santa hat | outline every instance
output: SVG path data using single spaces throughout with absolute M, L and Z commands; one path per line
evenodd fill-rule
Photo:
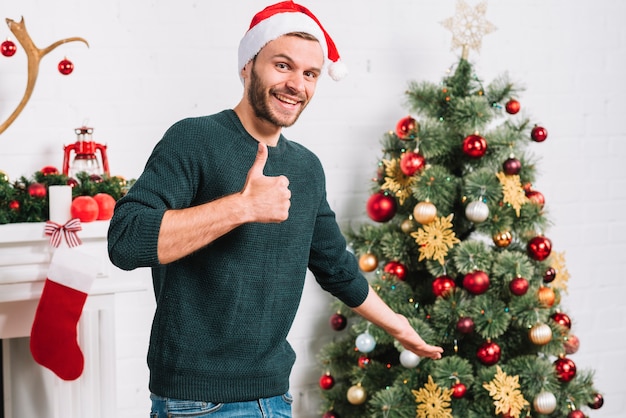
M 260 50 L 269 42 L 291 32 L 303 32 L 315 36 L 320 42 L 325 54 L 331 62 L 328 68 L 329 74 L 333 80 L 337 81 L 347 75 L 347 67 L 340 60 L 339 54 L 333 41 L 316 17 L 306 8 L 291 1 L 284 1 L 267 7 L 253 17 L 250 27 L 240 42 L 238 54 L 238 68 L 240 72 L 248 62 L 257 55 Z

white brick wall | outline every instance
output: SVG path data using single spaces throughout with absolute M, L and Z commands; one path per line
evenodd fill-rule
M 569 292 L 563 304 L 581 341 L 581 349 L 573 358 L 579 368 L 595 368 L 597 385 L 605 395 L 605 406 L 590 416 L 616 418 L 626 409 L 624 388 L 626 315 L 623 301 L 626 285 L 621 276 L 625 270 L 626 224 L 621 212 L 626 200 L 626 177 L 622 166 L 626 152 L 626 131 L 622 120 L 626 110 L 624 71 L 626 63 L 626 4 L 620 0 L 529 0 L 521 2 L 491 0 L 486 17 L 499 29 L 484 39 L 481 53 L 470 53 L 478 75 L 487 82 L 504 71 L 528 88 L 521 98 L 523 109 L 549 129 L 549 140 L 534 147 L 540 159 L 540 177 L 534 186 L 545 195 L 553 226 L 548 233 L 557 251 L 565 251 L 571 278 Z M 253 14 L 269 3 L 260 0 L 226 1 L 107 0 L 81 1 L 2 0 L 2 17 L 25 18 L 30 34 L 40 49 L 64 37 L 81 36 L 89 40 L 90 48 L 78 43 L 66 44 L 43 59 L 35 92 L 23 113 L 0 138 L 0 169 L 12 178 L 31 174 L 45 165 L 62 165 L 62 145 L 76 141 L 72 130 L 86 121 L 95 128 L 94 140 L 108 144 L 111 170 L 130 179 L 138 175 L 155 142 L 169 125 L 182 117 L 211 113 L 236 104 L 242 91 L 236 72 L 236 47 Z M 401 104 L 408 80 L 439 80 L 457 59 L 457 51 L 450 51 L 451 35 L 439 22 L 454 14 L 454 1 L 400 0 L 302 0 L 314 11 L 333 37 L 352 74 L 342 82 L 322 80 L 316 97 L 297 125 L 287 131 L 288 136 L 318 152 L 327 170 L 329 198 L 342 224 L 364 217 L 364 204 L 379 152 L 379 138 L 407 113 Z M 148 293 L 121 296 L 118 301 L 119 418 L 146 416 L 148 408 L 146 383 L 145 350 L 153 301 Z M 323 343 L 334 336 L 327 324 L 329 300 L 310 279 L 291 337 L 299 356 L 292 376 L 296 418 L 316 417 L 318 371 L 314 357 Z M 22 50 L 11 59 L 0 57 L 0 120 L 4 121 L 21 97 L 26 81 L 26 61 Z M 57 72 L 56 65 L 65 55 L 75 63 L 75 72 L 66 78 Z M 0 39 L 11 35 L 7 28 L 0 25 Z

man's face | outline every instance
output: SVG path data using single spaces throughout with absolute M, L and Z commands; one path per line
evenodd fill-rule
M 244 71 L 248 71 L 247 97 L 257 117 L 279 127 L 292 126 L 313 96 L 318 79 L 321 74 L 324 59 L 322 48 L 318 42 L 309 40 L 294 36 L 282 36 L 263 47 L 255 59 L 246 65 Z

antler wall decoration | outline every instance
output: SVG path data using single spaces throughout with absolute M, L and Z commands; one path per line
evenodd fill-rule
M 6 17 L 7 24 L 14 35 L 25 51 L 27 56 L 28 73 L 26 89 L 22 99 L 7 120 L 0 125 L 0 134 L 2 134 L 15 120 L 24 108 L 29 100 L 34 89 L 38 75 L 40 60 L 47 54 L 59 46 L 66 43 L 77 41 L 82 42 L 89 47 L 88 41 L 80 37 L 72 37 L 63 39 L 55 42 L 45 48 L 41 49 L 35 45 L 27 31 L 23 16 L 20 23 Z

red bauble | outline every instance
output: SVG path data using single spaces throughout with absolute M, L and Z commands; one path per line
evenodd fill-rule
M 479 135 L 473 134 L 466 137 L 463 142 L 462 149 L 465 154 L 473 158 L 479 158 L 485 155 L 487 148 L 487 143 L 485 139 Z
M 394 197 L 382 191 L 374 194 L 368 199 L 366 208 L 368 216 L 373 220 L 377 222 L 386 222 L 390 220 L 395 216 L 397 208 L 397 204 Z
M 453 397 L 458 399 L 464 397 L 467 391 L 467 389 L 466 385 L 460 382 L 453 385 L 452 388 L 453 391 L 452 394 Z
M 571 329 L 571 321 L 570 317 L 566 314 L 561 312 L 555 312 L 551 317 L 553 320 L 562 326 L 568 329 Z
M 570 355 L 575 354 L 578 350 L 580 345 L 580 341 L 578 337 L 576 335 L 570 334 L 565 340 L 563 345 L 564 345 L 565 352 Z
M 502 166 L 503 168 L 504 173 L 508 175 L 518 175 L 521 170 L 521 162 L 517 159 L 512 157 L 505 160 L 505 161 Z
M 82 222 L 90 222 L 95 221 L 98 217 L 98 213 L 99 209 L 97 201 L 93 197 L 89 196 L 79 196 L 73 199 L 70 209 L 72 218 L 78 218 Z
M 570 412 L 567 416 L 567 418 L 586 418 L 585 414 L 580 410 L 577 409 Z
M 97 220 L 110 220 L 113 214 L 116 202 L 114 198 L 110 195 L 105 193 L 99 193 L 92 197 L 95 199 L 98 205 L 98 215 Z
M 537 261 L 541 261 L 545 260 L 549 256 L 551 252 L 552 246 L 551 240 L 545 237 L 541 236 L 536 236 L 529 241 L 527 247 L 528 253 L 531 258 Z
M 401 157 L 400 162 L 400 167 L 402 172 L 407 176 L 412 176 L 417 172 L 423 169 L 425 165 L 425 161 L 424 157 L 420 154 L 412 151 L 409 151 L 404 153 Z
M 521 107 L 519 102 L 518 101 L 514 99 L 510 99 L 505 105 L 505 109 L 507 113 L 511 114 L 515 114 L 519 112 L 520 108 Z
M 463 281 L 463 287 L 470 293 L 476 295 L 482 294 L 486 292 L 490 284 L 490 280 L 486 273 L 482 271 L 476 270 L 478 271 L 471 272 L 465 275 Z
M 389 261 L 384 267 L 384 272 L 388 273 L 397 277 L 398 280 L 405 280 L 406 276 L 406 267 L 401 263 L 397 261 Z
M 97 174 L 92 174 L 89 176 L 89 180 L 95 183 L 100 183 L 103 181 L 103 177 L 101 175 Z
M 360 356 L 358 359 L 358 365 L 361 369 L 365 369 L 370 363 L 371 359 L 367 356 Z
M 565 357 L 560 357 L 553 363 L 554 365 L 558 380 L 566 383 L 571 381 L 576 375 L 576 366 L 574 362 L 570 359 Z
M 400 140 L 410 140 L 415 139 L 419 130 L 419 125 L 415 119 L 410 116 L 408 116 L 399 120 L 396 126 L 396 134 Z
M 594 396 L 594 400 L 590 403 L 588 405 L 590 408 L 595 410 L 600 409 L 603 405 L 604 401 L 603 397 L 604 396 L 599 393 L 595 393 Z
M 64 75 L 68 75 L 72 73 L 74 69 L 74 66 L 72 62 L 66 58 L 65 58 L 59 62 L 58 67 L 59 72 Z
M 444 297 L 456 287 L 454 280 L 451 277 L 443 275 L 445 276 L 440 276 L 435 279 L 432 284 L 432 290 L 436 297 Z
M 322 418 L 340 418 L 340 417 L 336 412 L 332 411 L 328 411 L 326 412 L 325 412 Z
M 527 190 L 525 193 L 526 197 L 530 200 L 530 202 L 535 204 L 543 208 L 545 204 L 545 198 L 543 194 L 538 191 L 534 190 Z
M 28 192 L 31 197 L 38 198 L 45 198 L 47 194 L 47 191 L 46 186 L 40 183 L 32 183 L 32 184 L 28 186 Z
M 324 390 L 328 390 L 330 389 L 334 386 L 335 382 L 334 378 L 329 374 L 331 373 L 326 373 L 320 377 L 319 382 L 320 387 Z
M 461 317 L 458 321 L 456 325 L 456 329 L 463 334 L 471 334 L 474 330 L 475 325 L 473 319 L 470 317 Z
M 330 317 L 329 322 L 332 329 L 336 331 L 341 331 L 346 328 L 347 324 L 347 318 L 343 315 L 340 313 L 335 313 Z
M 80 184 L 76 179 L 72 178 L 68 178 L 67 183 L 67 185 L 71 186 L 73 188 L 79 185 Z
M 4 57 L 10 57 L 12 56 L 16 53 L 17 49 L 16 44 L 12 41 L 8 39 L 6 40 L 0 44 L 0 51 Z
M 496 364 L 500 360 L 501 352 L 499 345 L 493 342 L 487 341 L 478 348 L 477 353 L 477 357 L 482 364 L 489 366 Z
M 529 284 L 528 280 L 522 277 L 515 277 L 509 284 L 509 288 L 511 292 L 512 293 L 517 296 L 521 296 L 525 294 L 528 290 L 529 286 Z
M 11 200 L 8 205 L 10 210 L 15 211 L 19 211 L 20 209 L 20 202 L 16 200 Z
M 532 130 L 531 131 L 531 139 L 535 141 L 536 142 L 542 142 L 546 140 L 548 135 L 547 129 L 543 127 L 539 126 L 534 126 Z
M 57 175 L 59 174 L 59 170 L 56 167 L 52 166 L 45 166 L 40 170 L 41 172 L 44 176 L 51 175 Z
M 556 270 L 552 267 L 549 267 L 544 274 L 543 279 L 544 283 L 549 283 L 555 280 L 557 274 Z

